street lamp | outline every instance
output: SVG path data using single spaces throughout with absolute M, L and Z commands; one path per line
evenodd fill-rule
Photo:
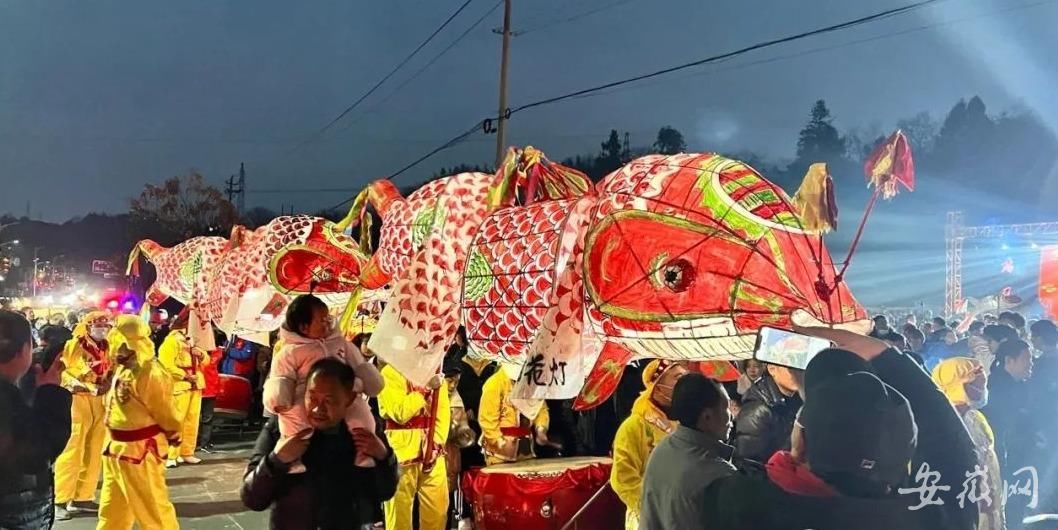
M 11 241 L 0 243 L 0 248 L 2 248 L 8 246 L 16 246 L 20 244 L 20 240 L 16 239 Z

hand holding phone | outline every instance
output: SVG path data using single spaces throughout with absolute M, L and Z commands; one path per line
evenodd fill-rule
M 754 353 L 754 359 L 763 362 L 800 370 L 804 370 L 814 356 L 824 349 L 831 347 L 831 341 L 782 329 L 767 327 L 761 327 Z

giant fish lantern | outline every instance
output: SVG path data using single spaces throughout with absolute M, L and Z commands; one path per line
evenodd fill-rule
M 516 391 L 523 398 L 569 398 L 581 391 L 576 406 L 589 409 L 609 397 L 625 365 L 634 358 L 710 361 L 749 359 L 760 326 L 831 325 L 865 331 L 870 328 L 865 312 L 840 279 L 818 233 L 807 232 L 786 194 L 745 164 L 713 154 L 684 154 L 671 156 L 653 155 L 637 159 L 603 179 L 591 194 L 568 204 L 535 204 L 522 213 L 512 209 L 494 211 L 481 231 L 503 241 L 476 241 L 465 278 L 464 315 L 472 345 L 506 360 L 525 363 Z M 473 338 L 490 329 L 503 330 L 478 343 Z
M 230 241 L 219 238 L 195 238 L 168 250 L 150 241 L 139 242 L 129 259 L 132 264 L 141 253 L 156 266 L 158 279 L 147 292 L 154 293 L 150 303 L 155 304 L 168 295 L 191 307 L 201 321 L 211 321 L 227 333 L 240 335 L 252 340 L 265 341 L 264 334 L 278 328 L 282 321 L 280 317 L 292 298 L 300 294 L 313 293 L 335 308 L 343 308 L 357 286 L 362 269 L 367 259 L 360 251 L 356 241 L 344 233 L 332 222 L 322 218 L 306 216 L 282 216 L 252 231 L 240 226 L 234 227 Z
M 379 248 L 374 253 L 361 278 L 362 288 L 373 289 L 391 281 L 392 291 L 369 347 L 414 382 L 424 385 L 440 365 L 440 358 L 453 338 L 460 322 L 462 276 L 471 242 L 488 213 L 496 208 L 534 199 L 554 199 L 582 195 L 589 185 L 585 175 L 551 163 L 538 151 L 530 147 L 523 150 L 511 150 L 498 174 L 463 173 L 430 182 L 403 200 L 388 181 L 375 182 L 357 198 L 350 213 L 340 226 L 353 226 L 366 220 L 364 209 L 370 203 L 382 218 Z

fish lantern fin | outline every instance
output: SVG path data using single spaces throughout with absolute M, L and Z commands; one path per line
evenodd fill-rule
M 625 367 L 633 359 L 633 353 L 623 346 L 613 342 L 607 342 L 586 379 L 584 385 L 574 403 L 573 408 L 578 411 L 591 409 L 605 402 L 614 392 L 619 384 Z
M 799 216 L 804 230 L 815 233 L 824 233 L 837 229 L 838 211 L 833 186 L 833 180 L 830 174 L 826 163 L 814 163 L 809 168 L 801 184 L 792 200 Z

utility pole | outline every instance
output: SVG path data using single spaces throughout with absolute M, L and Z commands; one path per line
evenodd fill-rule
M 225 191 L 227 196 L 228 202 L 235 206 L 240 216 L 244 213 L 245 199 L 245 171 L 244 164 L 241 162 L 238 180 L 237 181 L 235 175 L 231 175 L 226 182 Z M 238 197 L 236 201 L 236 196 Z
M 504 0 L 504 19 L 502 31 L 502 47 L 499 89 L 498 119 L 495 166 L 497 170 L 502 166 L 506 146 L 507 104 L 507 83 L 510 40 L 512 35 L 511 20 L 512 0 Z
M 244 163 L 240 163 L 238 190 L 238 194 L 237 209 L 240 216 L 245 212 L 245 206 L 246 176 Z

